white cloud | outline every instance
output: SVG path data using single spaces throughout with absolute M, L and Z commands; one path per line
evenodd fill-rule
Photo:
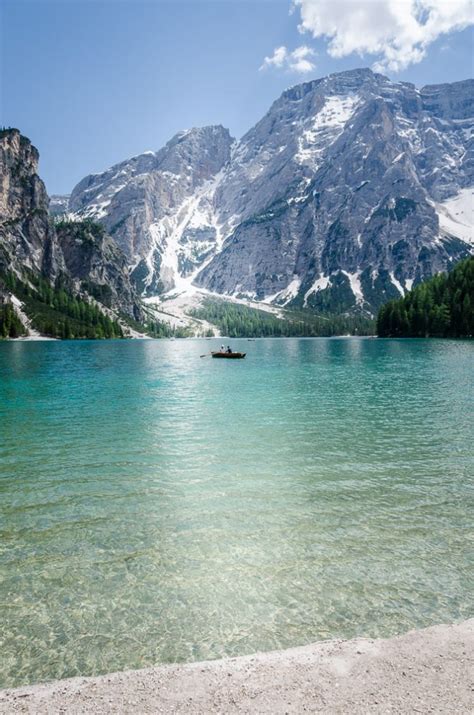
M 353 53 L 375 55 L 377 59 L 373 67 L 378 71 L 400 71 L 424 58 L 429 45 L 442 35 L 463 29 L 474 23 L 474 5 L 472 0 L 293 0 L 294 6 L 301 12 L 300 32 L 309 32 L 316 38 L 323 37 L 329 39 L 328 52 L 332 57 L 340 58 Z
M 316 53 L 309 47 L 305 46 L 301 46 L 290 52 L 285 46 L 281 46 L 274 49 L 273 55 L 265 57 L 260 69 L 261 70 L 272 68 L 283 69 L 294 72 L 303 73 L 311 72 L 315 69 L 315 65 L 312 60 Z

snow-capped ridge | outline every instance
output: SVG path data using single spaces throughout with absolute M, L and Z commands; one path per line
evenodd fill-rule
M 128 256 L 137 285 L 146 296 L 192 286 L 225 296 L 240 296 L 282 305 L 320 305 L 329 310 L 375 310 L 382 301 L 402 294 L 410 286 L 447 267 L 472 250 L 472 188 L 474 184 L 474 81 L 416 88 L 412 83 L 396 82 L 367 68 L 333 74 L 290 87 L 274 102 L 266 114 L 237 142 L 221 124 L 178 131 L 162 149 L 121 163 L 99 175 L 87 177 L 74 189 L 70 203 L 78 214 L 98 217 Z

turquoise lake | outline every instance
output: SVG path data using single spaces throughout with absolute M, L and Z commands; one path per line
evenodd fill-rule
M 220 340 L 73 342 L 0 342 L 0 687 L 77 675 L 88 675 L 164 662 L 199 660 L 287 647 L 335 637 L 383 636 L 437 623 L 458 621 L 474 615 L 473 498 L 474 451 L 473 404 L 474 341 L 386 340 L 354 339 L 298 339 L 232 340 L 232 347 L 248 352 L 243 362 L 198 357 L 220 345 Z

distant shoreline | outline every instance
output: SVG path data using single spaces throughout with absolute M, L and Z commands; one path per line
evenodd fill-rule
M 467 713 L 474 709 L 474 618 L 457 624 L 434 626 L 386 639 L 331 640 L 286 650 L 198 663 L 168 665 L 89 678 L 80 677 L 0 691 L 0 713 L 119 713 L 231 713 L 300 713 L 304 711 L 330 713 L 422 712 Z
M 54 338 L 43 336 L 27 336 L 16 338 L 5 338 L 0 340 L 0 343 L 32 343 L 45 342 L 68 343 L 82 343 L 87 342 L 102 343 L 133 342 L 150 341 L 159 342 L 194 341 L 192 340 L 209 341 L 213 339 L 194 336 L 174 338 L 165 337 L 161 338 L 154 338 L 149 336 L 120 338 L 86 338 L 68 339 Z M 418 339 L 423 340 L 428 338 L 379 338 L 375 335 L 366 335 L 362 336 L 352 335 L 334 335 L 330 336 L 262 336 L 255 338 L 230 338 L 227 336 L 220 336 L 216 339 L 216 343 L 222 340 L 229 341 L 247 341 L 254 342 L 260 340 L 276 340 L 280 341 L 291 340 L 329 340 L 352 339 L 383 339 L 381 340 Z
M 241 337 L 218 336 L 214 338 L 208 338 L 200 336 L 174 337 L 163 337 L 159 338 L 148 336 L 116 338 L 85 338 L 67 339 L 55 338 L 44 336 L 25 336 L 17 338 L 5 338 L 0 340 L 0 343 L 23 342 L 42 342 L 42 341 L 63 343 L 68 342 L 80 343 L 87 342 L 103 343 L 106 342 L 128 342 L 151 341 L 159 342 L 200 340 L 201 341 L 237 341 L 241 340 L 253 342 L 259 340 L 276 340 L 280 341 L 289 340 L 305 340 L 368 339 L 375 339 L 383 341 L 390 340 L 428 340 L 443 341 L 447 342 L 455 340 L 457 341 L 474 340 L 474 336 L 444 337 L 433 336 L 421 337 L 411 337 L 403 336 L 383 337 L 375 335 L 342 335 L 320 336 L 275 336 Z

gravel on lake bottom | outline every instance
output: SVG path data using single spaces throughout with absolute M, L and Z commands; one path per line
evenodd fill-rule
M 334 640 L 286 650 L 207 662 L 162 666 L 89 678 L 82 677 L 0 691 L 0 713 L 69 714 L 137 713 L 141 715 L 160 713 L 270 713 L 274 714 L 314 712 L 323 713 L 474 713 L 474 619 L 453 625 L 440 625 L 386 639 L 355 639 L 347 641 Z

